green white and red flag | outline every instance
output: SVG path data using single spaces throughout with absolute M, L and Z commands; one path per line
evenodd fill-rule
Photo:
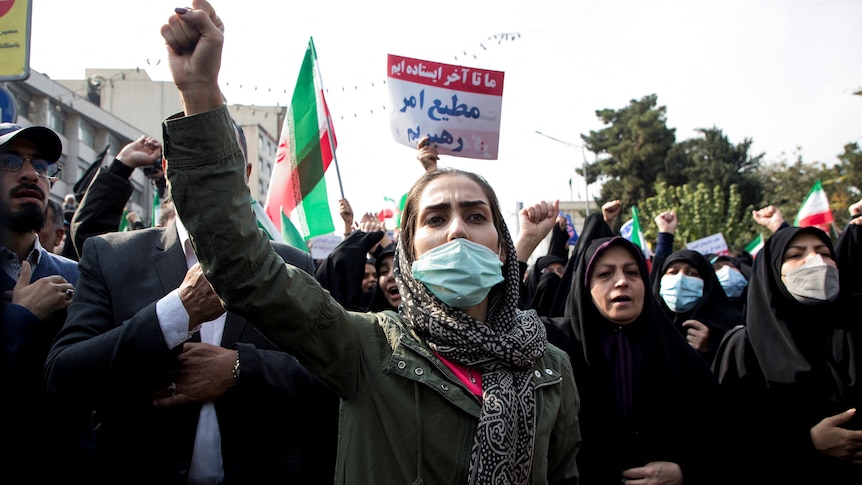
M 336 140 L 328 108 L 325 101 L 316 52 L 312 39 L 310 39 L 290 104 L 288 108 L 280 136 L 274 167 L 264 207 L 267 215 L 279 230 L 287 242 L 308 251 L 304 242 L 315 236 L 331 233 L 335 230 L 329 205 L 324 173 L 335 159 Z M 303 242 L 297 241 L 297 234 Z
M 802 227 L 815 226 L 829 233 L 829 229 L 834 220 L 827 195 L 824 191 L 820 180 L 817 180 L 799 210 L 795 219 L 794 226 Z
M 757 258 L 756 257 L 759 252 L 764 246 L 764 240 L 761 234 L 759 234 L 745 247 L 745 251 L 749 253 L 753 258 Z
M 383 209 L 380 210 L 377 215 L 378 219 L 385 223 L 387 219 L 394 219 L 396 228 L 400 223 L 400 216 L 403 209 L 407 194 L 404 194 L 399 201 L 385 196 L 383 197 L 385 202 Z
M 632 218 L 624 224 L 620 229 L 621 236 L 629 240 L 637 246 L 640 247 L 649 268 L 651 268 L 652 258 L 652 251 L 647 243 L 639 221 L 639 212 L 636 206 L 631 206 Z

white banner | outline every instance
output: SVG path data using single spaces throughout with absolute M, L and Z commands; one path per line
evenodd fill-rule
M 440 154 L 469 158 L 496 160 L 498 153 L 504 72 L 492 71 L 407 58 L 389 54 L 388 59 L 388 81 L 391 107 L 390 125 L 394 139 L 399 143 L 415 149 L 421 137 L 427 136 Z

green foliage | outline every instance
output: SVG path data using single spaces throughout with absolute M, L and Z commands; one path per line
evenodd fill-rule
M 792 224 L 803 202 L 817 180 L 821 180 L 823 188 L 830 200 L 830 204 L 837 227 L 841 229 L 849 218 L 847 207 L 858 199 L 858 195 L 854 200 L 851 194 L 852 188 L 845 183 L 846 178 L 842 173 L 842 166 L 828 167 L 822 163 L 805 163 L 798 154 L 793 162 L 783 159 L 763 165 L 758 172 L 763 185 L 763 198 L 757 207 L 773 205 L 779 208 L 786 222 Z
M 731 250 L 743 248 L 758 234 L 766 231 L 754 223 L 750 211 L 770 205 L 777 205 L 787 223 L 792 223 L 806 196 L 818 178 L 829 197 L 836 229 L 841 230 L 849 219 L 848 207 L 859 200 L 862 193 L 862 152 L 858 143 L 847 143 L 837 165 L 828 168 L 824 163 L 805 163 L 798 154 L 793 162 L 784 158 L 766 163 L 763 154 L 751 155 L 752 140 L 747 138 L 733 145 L 718 127 L 696 129 L 699 136 L 679 142 L 675 142 L 675 129 L 666 126 L 666 107 L 658 106 L 656 94 L 633 100 L 625 108 L 596 110 L 596 115 L 607 127 L 581 136 L 587 149 L 595 153 L 598 161 L 579 171 L 591 184 L 601 180 L 602 188 L 598 202 L 619 199 L 624 207 L 637 206 L 648 223 L 641 222 L 648 241 L 655 241 L 657 235 L 653 218 L 662 211 L 672 209 L 677 212 L 679 224 L 675 240 L 678 249 L 688 242 L 722 232 Z
M 645 200 L 639 206 L 640 213 L 649 220 L 649 224 L 642 224 L 647 241 L 657 240 L 657 227 L 653 220 L 663 211 L 672 210 L 676 213 L 679 222 L 675 236 L 675 249 L 682 249 L 689 242 L 718 233 L 722 233 L 730 250 L 743 248 L 754 238 L 758 231 L 757 227 L 750 216 L 751 206 L 746 207 L 742 205 L 742 200 L 737 185 L 732 185 L 726 189 L 720 185 L 715 185 L 710 189 L 705 183 L 699 183 L 692 189 L 692 185 L 670 186 L 660 182 L 656 187 L 656 195 Z
M 588 167 L 586 177 L 591 184 L 599 177 L 604 178 L 600 197 L 604 200 L 620 199 L 624 206 L 630 206 L 653 195 L 655 191 L 655 182 L 668 152 L 675 142 L 675 130 L 666 127 L 666 107 L 657 107 L 657 95 L 650 95 L 638 100 L 631 100 L 629 106 L 618 110 L 606 109 L 596 111 L 597 117 L 608 126 L 598 131 L 591 131 L 589 135 L 581 135 L 586 147 L 593 152 L 604 157 Z
M 821 178 L 824 188 L 829 197 L 831 206 L 837 227 L 843 228 L 849 220 L 850 215 L 848 210 L 850 205 L 860 200 L 862 193 L 862 151 L 857 143 L 850 143 L 845 145 L 843 154 L 838 155 L 839 163 L 825 173 L 832 176 Z
M 846 187 L 856 189 L 851 191 L 858 195 L 862 192 L 862 151 L 857 143 L 847 143 L 844 148 L 844 153 L 837 156 L 840 162 L 836 168 L 839 175 L 843 177 L 843 181 Z
M 733 145 L 720 129 L 714 127 L 709 129 L 696 129 L 703 137 L 685 140 L 674 145 L 665 162 L 665 168 L 658 179 L 672 186 L 688 185 L 695 187 L 701 183 L 711 186 L 716 185 L 723 187 L 737 186 L 742 202 L 741 207 L 757 204 L 761 197 L 761 185 L 756 173 L 764 155 L 750 156 L 749 152 L 752 144 L 752 139 L 746 139 L 741 143 Z

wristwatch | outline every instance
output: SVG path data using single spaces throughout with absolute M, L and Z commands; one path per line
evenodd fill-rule
M 234 365 L 232 371 L 233 376 L 234 380 L 238 380 L 240 373 L 240 363 L 239 352 L 237 351 L 235 364 Z

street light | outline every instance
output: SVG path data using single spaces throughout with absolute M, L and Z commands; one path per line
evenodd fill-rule
M 589 184 L 587 178 L 587 161 L 585 153 L 585 147 L 581 145 L 577 145 L 548 135 L 536 130 L 535 133 L 550 139 L 568 146 L 581 149 L 583 158 L 583 174 L 585 185 L 585 191 L 586 213 L 587 217 L 590 213 L 590 209 L 588 188 Z

